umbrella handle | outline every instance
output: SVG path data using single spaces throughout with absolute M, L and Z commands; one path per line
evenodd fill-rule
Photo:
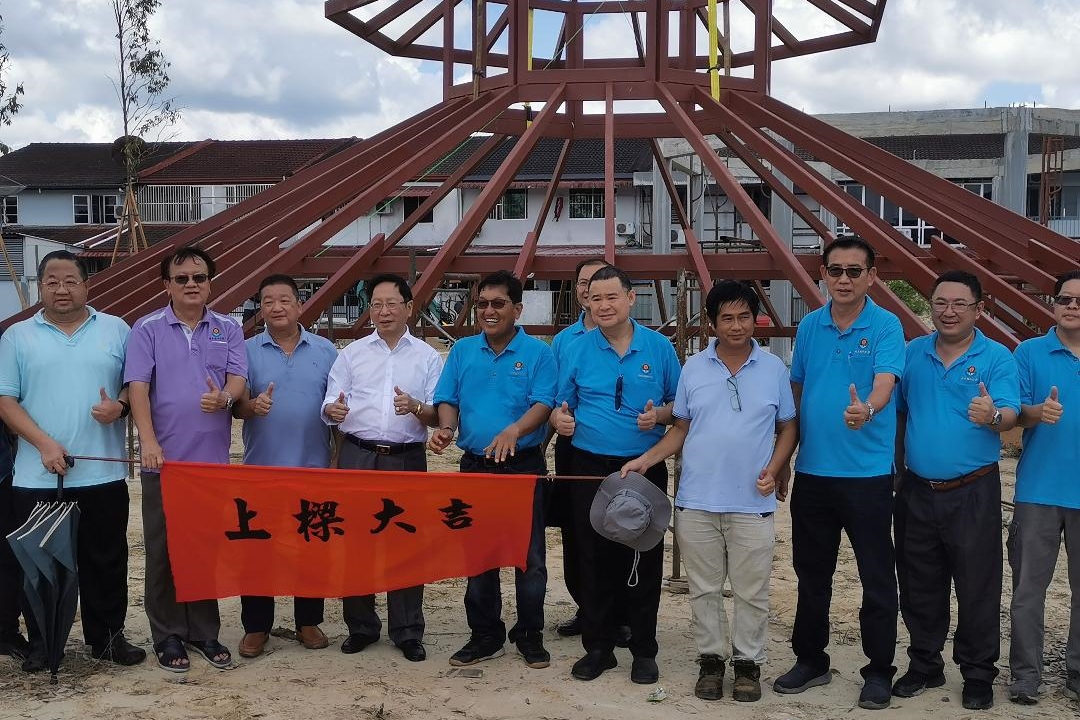
M 60 473 L 57 473 L 57 501 L 63 501 L 64 483 L 64 474 Z M 67 467 L 74 467 L 75 461 L 73 457 L 69 455 L 65 455 L 64 458 Z

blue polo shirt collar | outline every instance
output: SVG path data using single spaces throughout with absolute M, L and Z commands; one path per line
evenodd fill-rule
M 735 374 L 737 374 L 743 369 L 757 362 L 765 352 L 755 340 L 751 339 L 752 347 L 750 355 Z M 718 364 L 727 370 L 727 366 L 720 359 L 716 353 L 716 337 L 709 340 L 708 349 L 708 357 L 710 361 Z
M 646 342 L 641 332 L 642 326 L 635 320 L 631 318 L 630 322 L 633 327 L 634 331 L 627 354 L 644 350 L 646 346 Z M 610 349 L 614 351 L 606 337 L 598 326 L 590 333 L 595 331 L 597 346 L 602 349 Z
M 257 337 L 257 339 L 260 345 L 272 345 L 280 349 L 280 345 L 274 340 L 269 331 L 264 329 Z M 313 335 L 300 325 L 300 340 L 298 341 L 297 348 L 302 344 L 310 344 L 309 338 Z
M 988 341 L 985 335 L 977 328 L 975 328 L 973 341 L 967 350 L 953 362 L 954 366 L 958 364 L 965 358 L 976 356 L 985 351 L 988 346 Z M 923 351 L 927 355 L 932 357 L 939 365 L 943 365 L 936 351 L 936 343 L 939 336 L 939 332 L 935 331 L 930 335 L 930 341 L 926 343 Z
M 1062 343 L 1057 331 L 1057 326 L 1055 325 L 1050 328 L 1046 335 L 1050 353 L 1059 352 L 1063 352 L 1071 356 L 1072 354 L 1071 350 Z
M 820 315 L 820 321 L 821 325 L 834 328 L 839 335 L 845 335 L 857 328 L 866 328 L 870 327 L 872 323 L 871 316 L 876 305 L 870 297 L 866 295 L 864 303 L 864 307 L 851 326 L 844 331 L 840 331 L 833 321 L 831 311 L 832 303 L 831 299 L 827 302 L 822 313 Z
M 89 326 L 92 321 L 96 321 L 96 317 L 98 313 L 92 306 L 87 305 L 86 308 L 89 314 L 86 320 L 70 337 L 73 339 L 79 335 Z M 34 322 L 58 332 L 63 332 L 45 318 L 45 313 L 43 308 L 33 315 Z
M 527 342 L 527 336 L 523 327 L 515 325 L 515 332 L 514 336 L 503 350 L 502 353 L 511 352 L 519 352 L 521 348 L 522 343 Z M 501 353 L 496 354 L 489 344 L 485 333 L 483 336 L 482 348 L 496 356 Z

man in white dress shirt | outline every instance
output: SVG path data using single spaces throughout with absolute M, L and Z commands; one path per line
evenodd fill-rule
M 408 333 L 407 323 L 413 309 L 413 295 L 405 279 L 395 275 L 379 275 L 366 284 L 371 320 L 377 332 L 353 342 L 341 351 L 330 372 L 323 408 L 324 422 L 338 426 L 344 439 L 338 466 L 343 469 L 391 471 L 426 471 L 427 427 L 437 425 L 438 417 L 431 400 L 444 363 L 432 346 Z M 408 661 L 417 662 L 427 659 L 424 645 L 423 585 L 387 592 L 389 637 Z M 375 611 L 374 595 L 343 598 L 343 616 L 350 634 L 341 646 L 342 653 L 357 653 L 380 638 L 381 622 Z

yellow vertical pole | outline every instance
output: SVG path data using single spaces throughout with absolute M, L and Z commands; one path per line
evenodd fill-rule
M 533 70 L 533 51 L 534 27 L 533 23 L 534 17 L 534 12 L 533 8 L 529 7 L 528 11 L 527 34 L 528 38 L 527 53 L 527 71 Z M 526 127 L 531 126 L 531 105 L 527 100 L 524 104 L 526 122 Z
M 719 101 L 720 93 L 720 85 L 718 67 L 718 55 L 717 0 L 708 0 L 709 36 L 709 70 L 712 99 Z

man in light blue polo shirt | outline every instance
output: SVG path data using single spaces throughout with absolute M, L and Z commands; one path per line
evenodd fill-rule
M 548 344 L 525 333 L 515 322 L 521 315 L 523 290 L 520 280 L 504 270 L 483 278 L 478 286 L 477 315 L 483 334 L 460 339 L 451 350 L 434 393 L 440 427 L 433 434 L 428 447 L 440 454 L 453 439 L 455 428 L 461 430 L 457 445 L 463 450 L 460 471 L 535 476 L 532 524 L 525 571 L 515 570 L 517 621 L 508 634 L 529 668 L 547 668 L 551 657 L 543 645 L 544 601 L 547 580 L 542 476 L 546 475 L 546 466 L 541 447 L 546 433 L 545 422 L 551 412 L 557 377 L 555 362 Z M 472 637 L 450 660 L 450 665 L 465 666 L 502 655 L 506 629 L 501 617 L 501 591 L 498 568 L 469 578 L 464 604 Z
M 983 311 L 982 286 L 973 274 L 956 270 L 939 275 L 932 290 L 931 305 L 935 333 L 912 340 L 907 349 L 904 374 L 897 393 L 898 435 L 898 470 L 903 469 L 895 505 L 896 560 L 901 612 L 909 633 L 909 669 L 892 687 L 893 696 L 910 697 L 945 683 L 942 651 L 950 626 L 949 593 L 954 584 L 958 606 L 953 655 L 964 679 L 962 701 L 965 709 L 987 709 L 993 705 L 993 682 L 1000 650 L 1000 605 L 1002 577 L 1000 458 L 1000 433 L 1013 428 L 1020 407 L 1016 364 L 1010 351 L 974 328 Z
M 122 319 L 96 311 L 87 305 L 86 270 L 80 259 L 68 251 L 55 251 L 44 256 L 38 268 L 43 309 L 32 317 L 12 326 L 0 339 L 0 417 L 19 437 L 11 497 L 18 517 L 25 520 L 37 502 L 56 500 L 57 474 L 64 475 L 65 499 L 77 502 L 82 513 L 76 541 L 83 634 L 95 657 L 130 666 L 144 661 L 146 652 L 128 642 L 123 635 L 127 606 L 127 528 L 129 507 L 125 464 L 81 460 L 69 469 L 64 456 L 71 454 L 115 458 L 126 458 L 124 423 L 119 420 L 128 414 L 127 393 L 121 383 L 128 327 Z M 45 669 L 45 649 L 36 622 L 29 626 L 32 649 L 22 668 L 29 671 Z
M 743 702 L 760 700 L 760 668 L 766 661 L 770 579 L 773 555 L 776 477 L 787 467 L 798 438 L 788 369 L 780 359 L 762 349 L 752 338 L 760 302 L 753 288 L 735 281 L 722 281 L 709 290 L 704 306 L 715 337 L 703 351 L 688 359 L 680 377 L 673 409 L 674 424 L 657 445 L 623 467 L 623 474 L 632 471 L 642 473 L 682 449 L 681 473 L 675 504 L 675 530 L 690 585 L 694 635 L 700 656 L 695 695 L 704 700 L 720 700 L 726 661 L 731 660 L 734 674 L 732 698 Z M 730 631 L 722 593 L 727 579 L 734 594 L 734 629 Z
M 1024 428 L 1023 451 L 1016 472 L 1015 507 L 1006 545 L 1013 579 L 1009 699 L 1018 704 L 1036 704 L 1042 675 L 1044 648 L 1044 616 L 1046 593 L 1054 571 L 1063 536 L 1068 559 L 1068 572 L 1072 589 L 1071 614 L 1065 651 L 1066 676 L 1064 694 L 1075 700 L 1080 699 L 1080 559 L 1080 371 L 1080 270 L 1060 275 L 1054 287 L 1053 310 L 1056 324 L 1046 335 L 1020 343 L 1015 354 L 1019 372 L 1021 412 L 1019 423 Z
M 291 276 L 276 274 L 261 280 L 259 291 L 260 310 L 266 330 L 246 341 L 248 371 L 247 388 L 234 404 L 233 415 L 243 420 L 244 464 L 285 467 L 324 468 L 329 466 L 331 454 L 330 433 L 320 416 L 328 375 L 337 355 L 335 346 L 326 339 L 308 332 L 298 322 L 301 308 L 298 288 Z M 241 618 L 245 633 L 238 648 L 241 657 L 252 658 L 263 654 L 274 620 L 274 597 L 241 596 Z M 328 647 L 328 639 L 319 626 L 323 621 L 324 599 L 296 597 L 294 601 L 294 618 L 297 640 L 309 650 Z
M 160 273 L 169 304 L 137 321 L 132 329 L 126 354 L 125 381 L 129 383 L 132 413 L 139 437 L 146 560 L 146 610 L 160 668 L 172 672 L 185 673 L 190 667 L 184 644 L 202 654 L 214 667 L 225 668 L 231 663 L 231 652 L 218 641 L 220 622 L 216 600 L 177 603 L 168 553 L 159 471 L 165 459 L 228 464 L 233 401 L 246 387 L 247 363 L 242 327 L 233 317 L 212 312 L 207 306 L 216 264 L 201 248 L 185 247 L 162 259 Z
M 890 702 L 896 638 L 897 593 L 891 527 L 896 416 L 891 394 L 904 369 L 904 336 L 898 319 L 866 296 L 877 275 L 872 247 L 861 238 L 846 235 L 825 246 L 820 273 L 832 299 L 823 307 L 806 315 L 798 326 L 791 370 L 793 391 L 799 411 L 800 445 L 795 465 L 795 484 L 791 503 L 793 563 L 799 581 L 797 609 L 791 638 L 797 664 L 773 683 L 779 693 L 798 693 L 831 680 L 829 655 L 825 652 L 829 639 L 829 609 L 841 532 L 846 532 L 858 563 L 863 592 L 860 621 L 863 649 L 870 662 L 860 670 L 865 680 L 859 699 L 860 708 L 886 709 Z
M 670 402 L 674 399 L 681 368 L 670 340 L 630 319 L 635 296 L 629 276 L 611 265 L 592 274 L 589 291 L 590 310 L 598 326 L 575 342 L 560 368 L 559 389 L 550 422 L 559 434 L 573 438 L 572 474 L 605 477 L 655 445 L 672 419 Z M 656 622 L 661 590 L 663 543 L 637 557 L 638 584 L 627 586 L 636 559 L 634 550 L 598 535 L 589 521 L 589 510 L 600 481 L 576 481 L 572 487 L 572 521 L 578 541 L 579 576 L 581 580 L 582 643 L 587 654 L 574 664 L 572 676 L 588 682 L 618 664 L 612 651 L 616 641 L 615 603 L 621 600 L 631 632 L 629 647 L 634 657 L 630 680 L 645 685 L 658 680 Z M 667 492 L 667 472 L 662 462 L 643 475 Z

